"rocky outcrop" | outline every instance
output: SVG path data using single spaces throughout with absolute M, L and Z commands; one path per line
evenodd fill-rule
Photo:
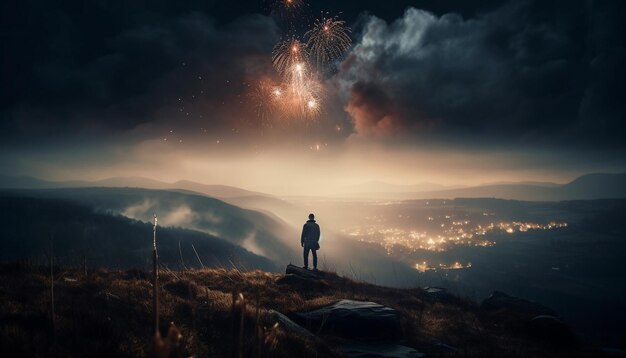
M 400 344 L 403 336 L 400 323 L 400 313 L 395 309 L 373 302 L 349 300 L 345 299 L 330 305 L 308 312 L 296 313 L 294 318 L 314 331 L 322 334 L 336 337 L 345 341 L 337 347 L 348 357 L 371 358 L 386 358 L 423 357 L 424 355 L 413 348 Z
M 551 309 L 539 303 L 508 295 L 498 291 L 494 291 L 491 296 L 482 302 L 482 307 L 496 315 L 500 321 L 512 328 L 536 339 L 549 344 L 572 348 L 577 347 L 580 342 L 569 326 L 557 318 L 557 314 Z
M 341 300 L 333 304 L 308 312 L 297 313 L 295 318 L 301 322 L 305 327 L 310 327 L 314 331 L 338 336 L 346 338 L 359 339 L 377 339 L 396 338 L 402 335 L 400 324 L 400 313 L 396 310 L 392 308 L 384 306 L 374 302 L 369 302 L 349 300 Z
M 329 274 L 323 271 L 317 270 L 311 270 L 303 268 L 290 264 L 286 267 L 286 274 L 290 274 L 309 279 L 322 279 L 329 275 Z
M 447 289 L 442 287 L 426 286 L 424 289 L 427 299 L 432 302 L 437 302 L 448 303 L 452 304 L 460 302 L 460 298 L 448 292 Z
M 295 289 L 301 290 L 312 289 L 320 291 L 327 289 L 329 285 L 324 278 L 331 274 L 321 271 L 317 271 L 309 270 L 292 265 L 287 265 L 286 274 L 276 279 L 276 283 L 280 285 L 288 286 Z
M 269 316 L 272 321 L 277 323 L 287 331 L 292 332 L 301 336 L 311 338 L 318 334 L 335 342 L 340 342 L 336 348 L 348 357 L 377 358 L 423 357 L 424 355 L 413 348 L 402 345 L 401 339 L 403 335 L 400 323 L 400 312 L 392 308 L 373 302 L 343 299 L 329 305 L 307 312 L 299 312 L 286 316 L 277 311 L 269 310 Z M 276 279 L 277 284 L 293 289 L 305 291 L 313 289 L 317 290 L 332 289 L 332 285 L 340 279 L 336 274 L 320 271 L 304 269 L 290 264 L 286 269 L 286 274 Z
M 500 310 L 507 311 L 508 314 L 511 314 L 523 316 L 529 319 L 536 316 L 543 315 L 556 316 L 556 313 L 551 309 L 539 303 L 516 297 L 507 295 L 508 294 L 498 291 L 494 291 L 487 299 L 483 300 L 482 305 L 483 308 L 489 310 Z
M 561 321 L 557 317 L 546 315 L 540 315 L 532 318 L 527 325 L 528 333 L 538 339 L 553 344 L 575 346 L 579 344 L 578 339 L 568 325 Z

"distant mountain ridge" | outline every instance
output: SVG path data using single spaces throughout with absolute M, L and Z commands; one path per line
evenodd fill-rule
M 581 176 L 566 184 L 560 184 L 545 182 L 491 183 L 467 187 L 448 187 L 432 183 L 422 183 L 404 186 L 380 182 L 369 182 L 345 188 L 343 193 L 337 196 L 344 198 L 399 200 L 447 198 L 475 198 L 484 197 L 530 201 L 558 201 L 626 198 L 626 173 L 592 173 Z M 280 203 L 278 198 L 269 194 L 257 192 L 226 185 L 210 185 L 184 180 L 170 183 L 139 177 L 115 177 L 97 181 L 74 181 L 54 182 L 26 176 L 20 177 L 0 176 L 0 188 L 25 189 L 39 189 L 85 187 L 124 187 L 189 191 L 203 194 L 257 210 L 261 210 L 266 203 L 262 198 L 273 199 L 271 203 L 283 206 L 283 211 L 290 211 L 286 202 Z
M 170 183 L 142 177 L 115 177 L 94 181 L 50 181 L 28 176 L 0 176 L 0 188 L 13 189 L 42 189 L 65 188 L 90 187 L 122 187 L 152 189 L 178 189 L 196 192 L 219 198 L 227 198 L 249 196 L 260 196 L 271 197 L 271 195 L 226 185 L 212 185 L 183 180 Z
M 555 201 L 578 200 L 611 199 L 626 198 L 626 173 L 593 173 L 579 177 L 567 184 L 561 184 L 547 185 L 550 183 L 524 183 L 502 184 L 492 184 L 452 189 L 421 192 L 406 192 L 390 193 L 374 192 L 368 194 L 370 198 L 403 200 L 412 199 L 430 199 L 439 198 L 443 199 L 466 198 L 494 198 L 529 201 Z
M 493 182 L 481 183 L 479 186 L 504 185 L 528 185 L 546 187 L 557 187 L 563 185 L 563 184 L 556 183 L 552 182 L 534 181 L 524 181 L 520 182 L 508 181 L 503 181 L 499 182 Z
M 373 191 L 391 193 L 414 192 L 425 192 L 439 190 L 454 189 L 464 187 L 462 186 L 449 186 L 428 182 L 422 182 L 415 184 L 405 185 L 395 184 L 379 181 L 371 181 L 363 183 L 344 187 L 341 196 L 346 195 L 371 192 Z

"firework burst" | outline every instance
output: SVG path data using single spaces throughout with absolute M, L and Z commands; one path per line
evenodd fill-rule
M 313 26 L 305 35 L 307 47 L 316 61 L 318 66 L 323 68 L 324 65 L 342 56 L 351 46 L 351 40 L 349 34 L 351 32 L 350 28 L 346 26 L 345 22 L 336 18 L 325 18 L 317 20 Z
M 313 119 L 318 117 L 321 113 L 321 105 L 320 100 L 313 97 L 312 97 L 307 100 L 306 101 L 305 108 L 303 109 L 303 113 L 306 119 Z
M 275 46 L 272 55 L 272 63 L 277 72 L 283 76 L 291 76 L 296 68 L 304 70 L 308 59 L 308 55 L 306 46 L 301 41 L 296 38 L 292 38 L 280 42 Z
M 271 117 L 276 111 L 280 109 L 281 103 L 284 96 L 284 90 L 280 85 L 276 85 L 273 81 L 266 79 L 262 79 L 254 86 L 248 94 L 249 99 L 255 112 L 260 120 L 262 125 L 268 125 Z
M 290 86 L 291 90 L 291 94 L 293 98 L 291 104 L 299 115 L 307 119 L 313 119 L 321 114 L 324 89 L 321 83 L 311 75 L 303 79 L 301 83 L 295 83 Z
M 291 24 L 303 15 L 307 6 L 304 0 L 269 0 L 267 3 L 269 6 L 270 13 L 276 17 L 280 20 L 285 21 Z
M 323 18 L 315 23 L 305 35 L 306 43 L 294 36 L 283 40 L 276 45 L 272 52 L 272 62 L 273 66 L 280 76 L 282 81 L 280 85 L 268 80 L 260 81 L 249 93 L 254 109 L 262 123 L 267 123 L 270 118 L 274 119 L 281 118 L 291 120 L 313 120 L 321 115 L 324 111 L 323 105 L 325 101 L 322 68 L 327 64 L 341 57 L 351 47 L 350 29 L 341 21 L 336 18 Z M 303 0 L 272 0 L 275 11 L 284 11 L 291 10 L 292 15 L 296 13 L 298 8 L 306 5 Z
M 295 9 L 299 8 L 304 5 L 302 0 L 276 0 L 276 5 L 281 7 L 285 9 Z

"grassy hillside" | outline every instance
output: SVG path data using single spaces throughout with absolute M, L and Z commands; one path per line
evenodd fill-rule
M 244 209 L 204 195 L 158 190 L 131 188 L 65 188 L 61 189 L 25 190 L 12 190 L 0 191 L 0 197 L 21 197 L 59 199 L 89 207 L 98 212 L 117 214 L 145 222 L 151 221 L 154 213 L 158 214 L 160 226 L 182 227 L 203 232 L 212 236 L 221 238 L 271 260 L 281 260 L 292 257 L 299 257 L 293 251 L 297 246 L 297 238 L 294 234 L 294 244 L 291 248 L 284 244 L 283 237 L 289 234 L 288 229 L 281 223 L 262 213 Z M 29 218 L 33 215 L 25 212 Z
M 344 298 L 377 302 L 400 310 L 404 343 L 430 356 L 501 357 L 557 357 L 590 356 L 590 353 L 571 345 L 564 346 L 546 342 L 521 329 L 516 317 L 497 311 L 488 311 L 473 302 L 453 297 L 433 297 L 421 289 L 394 289 L 356 282 L 331 274 L 315 284 L 280 281 L 282 275 L 258 271 L 244 272 L 220 269 L 207 269 L 190 271 L 161 271 L 161 332 L 166 335 L 168 325 L 173 322 L 182 336 L 172 356 L 199 356 L 224 357 L 241 348 L 243 356 L 284 357 L 341 357 L 336 348 L 342 343 L 338 338 L 322 334 L 314 338 L 304 338 L 285 329 L 284 325 L 275 326 L 268 313 L 271 308 L 287 315 L 321 306 Z M 146 271 L 91 270 L 86 276 L 82 271 L 69 268 L 57 269 L 55 273 L 55 306 L 56 330 L 50 324 L 49 272 L 47 268 L 0 264 L 0 319 L 3 323 L 0 334 L 0 354 L 7 356 L 28 356 L 67 357 L 90 356 L 140 357 L 152 355 L 152 286 Z M 239 343 L 240 312 L 243 312 L 243 342 Z M 237 302 L 233 307 L 233 296 Z
M 53 199 L 80 206 L 84 210 L 93 213 L 127 217 L 143 223 L 151 221 L 155 212 L 159 217 L 159 225 L 166 227 L 179 227 L 203 233 L 211 237 L 222 239 L 258 256 L 262 256 L 280 266 L 290 262 L 301 263 L 301 254 L 299 230 L 309 211 L 303 211 L 295 217 L 297 229 L 288 226 L 286 222 L 270 214 L 241 208 L 217 199 L 194 193 L 134 188 L 63 188 L 56 189 L 28 190 L 24 189 L 0 190 L 0 202 L 5 198 L 16 198 L 15 202 L 19 203 L 19 198 L 29 198 L 33 200 L 46 200 Z M 414 281 L 416 274 L 414 269 L 389 257 L 383 248 L 358 242 L 333 232 L 322 222 L 323 229 L 320 260 L 321 266 L 341 272 L 352 273 L 360 277 L 368 277 L 373 281 L 397 286 Z M 13 215 L 13 219 L 5 218 L 9 228 L 16 231 L 13 237 L 21 237 L 16 247 L 24 249 L 17 260 L 34 251 L 40 256 L 48 246 L 49 227 L 33 222 L 42 229 L 36 232 L 31 230 L 21 232 L 10 223 L 15 220 L 25 227 L 42 215 L 32 211 L 34 207 L 21 205 L 19 215 Z M 98 235 L 99 229 L 89 228 L 88 221 L 82 225 L 66 225 L 76 220 L 70 215 L 66 215 L 64 220 L 59 220 L 54 227 L 62 227 L 66 236 L 79 237 L 78 241 L 90 241 L 90 235 L 106 242 L 111 236 Z M 195 254 L 184 240 L 182 248 L 185 262 L 197 264 Z M 230 264 L 228 257 L 207 249 L 206 254 L 226 265 Z M 178 237 L 174 235 L 171 242 L 173 263 L 178 261 Z M 119 255 L 112 255 L 112 261 L 100 260 L 102 266 L 118 265 Z M 151 238 L 150 226 L 145 224 L 141 238 Z M 119 248 L 117 243 L 107 246 L 103 252 L 110 253 Z M 255 264 L 247 267 L 271 270 L 266 266 Z M 33 247 L 23 246 L 34 240 L 40 244 Z M 127 237 L 128 233 L 118 230 L 117 236 Z M 371 268 L 371 262 L 376 262 L 376 273 Z M 145 252 L 136 252 L 145 261 Z M 131 242 L 142 239 L 128 236 Z M 78 256 L 83 257 L 79 249 Z M 105 225 L 102 229 L 109 230 Z M 7 208 L 9 212 L 15 209 Z
M 47 199 L 12 196 L 4 197 L 0 196 L 0 225 L 2 232 L 0 239 L 3 248 L 0 252 L 0 261 L 45 261 L 50 254 L 52 244 L 55 257 L 61 262 L 67 264 L 81 264 L 85 259 L 88 266 L 100 266 L 124 268 L 145 268 L 149 266 L 153 229 L 151 224 L 116 215 L 97 212 L 90 206 L 60 199 Z M 220 267 L 259 268 L 267 270 L 275 270 L 276 266 L 266 258 L 254 254 L 232 243 L 202 232 L 178 228 L 158 227 L 158 243 L 161 261 L 164 265 L 174 268 L 185 266 L 199 268 L 201 264 L 211 267 Z

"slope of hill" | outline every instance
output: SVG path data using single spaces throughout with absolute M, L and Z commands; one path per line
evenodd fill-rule
M 165 185 L 164 189 L 178 188 L 205 194 L 217 198 L 231 198 L 236 197 L 251 196 L 272 197 L 271 195 L 263 193 L 251 191 L 236 187 L 224 185 L 210 185 L 184 180 Z
M 159 217 L 159 223 L 165 226 L 182 227 L 199 231 L 221 238 L 271 260 L 284 260 L 294 256 L 295 245 L 289 247 L 284 244 L 284 237 L 289 229 L 279 222 L 262 213 L 237 207 L 207 196 L 170 191 L 128 188 L 65 188 L 61 189 L 21 190 L 3 191 L 4 196 L 14 196 L 63 199 L 78 203 L 105 213 L 111 213 L 146 222 L 151 221 L 155 212 Z
M 252 195 L 250 196 L 244 196 L 225 198 L 223 200 L 231 204 L 239 207 L 262 212 L 269 215 L 275 216 L 287 222 L 294 222 L 299 224 L 309 213 L 304 207 L 285 200 L 274 197 L 266 196 Z
M 151 224 L 94 211 L 91 207 L 64 200 L 13 196 L 0 196 L 0 227 L 2 227 L 0 261 L 44 261 L 53 250 L 56 261 L 68 264 L 82 265 L 84 259 L 89 266 L 99 266 L 127 268 L 131 267 L 146 268 L 150 265 L 153 236 L 153 228 Z M 212 267 L 230 267 L 234 264 L 241 268 L 261 268 L 272 271 L 277 267 L 266 258 L 258 256 L 233 244 L 206 233 L 178 228 L 158 227 L 158 245 L 160 258 L 163 265 L 176 268 L 182 266 L 199 267 L 203 264 Z
M 259 271 L 247 272 L 221 270 L 164 271 L 160 273 L 161 331 L 164 336 L 171 321 L 180 335 L 171 335 L 173 341 L 178 342 L 169 356 L 225 357 L 230 356 L 261 357 L 342 357 L 341 349 L 349 342 L 332 330 L 311 328 L 310 332 L 292 325 L 271 310 L 279 311 L 289 317 L 343 299 L 378 302 L 398 312 L 399 336 L 404 345 L 433 357 L 592 357 L 594 352 L 580 347 L 575 341 L 554 341 L 555 332 L 539 334 L 527 326 L 521 315 L 502 307 L 494 309 L 432 289 L 394 289 L 356 282 L 325 272 L 322 280 L 313 281 Z M 152 286 L 147 272 L 99 270 L 85 273 L 68 268 L 57 269 L 54 293 L 56 326 L 49 324 L 49 268 L 14 265 L 0 265 L 0 316 L 4 324 L 0 336 L 0 354 L 7 357 L 22 356 L 75 357 L 91 356 L 122 357 L 139 357 L 154 356 L 152 337 Z M 368 344 L 373 345 L 386 343 L 370 340 Z
M 626 173 L 612 174 L 597 173 L 582 176 L 567 184 L 562 187 L 563 195 L 570 198 L 578 200 L 605 198 L 626 198 Z
M 272 215 L 240 208 L 219 200 L 194 193 L 173 191 L 127 188 L 64 188 L 62 189 L 18 190 L 1 191 L 3 196 L 11 196 L 60 199 L 71 201 L 96 210 L 102 213 L 111 213 L 146 222 L 151 221 L 154 213 L 158 213 L 160 225 L 186 228 L 203 232 L 228 241 L 256 254 L 267 258 L 279 265 L 290 263 L 301 263 L 302 257 L 299 239 L 299 228 L 294 228 Z M 320 254 L 320 266 L 387 285 L 404 286 L 415 281 L 417 272 L 408 265 L 388 256 L 385 250 L 381 247 L 352 240 L 324 226 L 321 243 L 323 248 Z M 290 215 L 299 227 L 305 220 L 308 211 L 300 210 L 291 211 L 299 216 Z M 372 268 L 371 262 L 377 262 L 376 269 Z M 22 213 L 28 218 L 35 214 Z M 260 203 L 266 203 L 268 199 L 264 198 Z

